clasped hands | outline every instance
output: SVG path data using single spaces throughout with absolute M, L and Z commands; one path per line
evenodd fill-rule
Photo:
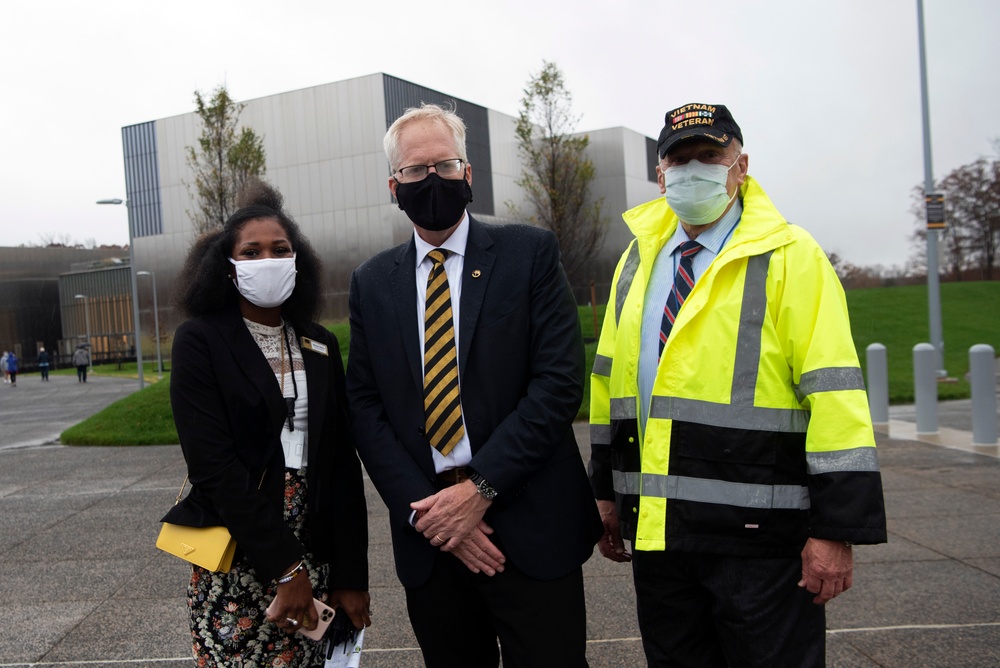
M 481 519 L 492 502 L 480 495 L 472 481 L 464 481 L 439 491 L 435 494 L 410 504 L 416 515 L 414 527 L 428 539 L 432 545 L 455 556 L 473 573 L 484 573 L 490 577 L 504 570 L 505 555 L 488 539 L 494 530 Z

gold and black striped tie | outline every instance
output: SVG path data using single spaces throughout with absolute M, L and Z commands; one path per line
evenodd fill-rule
M 449 285 L 444 265 L 449 251 L 435 248 L 427 255 L 434 262 L 428 278 L 426 293 L 424 331 L 424 387 L 425 433 L 431 445 L 444 455 L 448 454 L 460 440 L 464 434 L 459 391 L 457 355 Z

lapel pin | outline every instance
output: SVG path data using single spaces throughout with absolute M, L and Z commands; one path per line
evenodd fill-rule
M 481 271 L 478 269 L 474 269 L 471 274 L 472 278 L 479 278 L 481 275 Z

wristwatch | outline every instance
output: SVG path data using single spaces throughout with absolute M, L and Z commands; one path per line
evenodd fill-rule
M 466 473 L 475 486 L 479 494 L 488 500 L 492 500 L 496 497 L 497 493 L 496 489 L 491 486 L 485 478 L 471 467 L 466 467 Z

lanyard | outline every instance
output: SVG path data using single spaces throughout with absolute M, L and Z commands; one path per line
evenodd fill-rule
M 297 384 L 294 372 L 294 363 L 286 326 L 283 323 L 282 328 L 283 340 L 279 343 L 280 351 L 280 368 L 281 378 L 280 383 L 282 396 L 285 400 L 287 408 L 287 424 L 289 431 L 294 431 L 293 419 L 295 415 L 295 403 L 298 397 Z M 284 397 L 284 385 L 285 365 L 284 363 L 286 346 L 288 350 L 289 364 L 293 387 L 293 397 Z

